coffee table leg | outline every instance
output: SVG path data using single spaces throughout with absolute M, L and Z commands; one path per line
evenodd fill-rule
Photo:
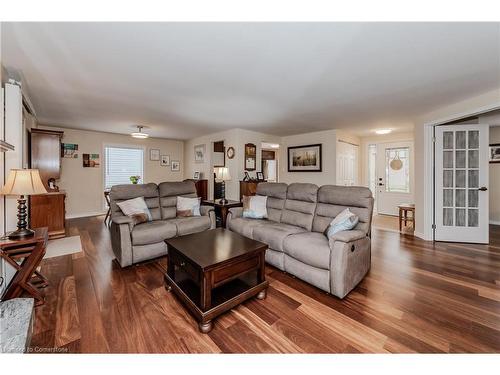
M 199 331 L 202 333 L 208 333 L 213 329 L 213 325 L 212 321 L 207 321 L 209 322 L 201 322 L 198 324 L 199 328 Z

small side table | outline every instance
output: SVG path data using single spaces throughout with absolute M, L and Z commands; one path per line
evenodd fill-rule
M 206 200 L 202 201 L 202 205 L 205 205 L 214 207 L 216 216 L 219 220 L 220 218 L 221 227 L 226 228 L 226 219 L 230 208 L 239 207 L 243 206 L 241 202 L 233 200 L 228 200 L 228 203 L 224 204 L 220 203 L 220 199 L 213 200 Z
M 20 297 L 24 291 L 36 300 L 36 307 L 44 303 L 44 299 L 38 288 L 33 284 L 37 283 L 40 287 L 44 287 L 48 285 L 48 280 L 36 270 L 45 254 L 48 237 L 48 227 L 36 228 L 34 236 L 12 240 L 7 238 L 0 240 L 0 257 L 16 269 L 16 273 L 7 288 L 3 296 L 4 300 Z M 17 261 L 21 261 L 20 265 Z
M 405 228 L 407 226 L 407 222 L 412 222 L 412 226 L 413 232 L 415 229 L 415 204 L 407 203 L 406 204 L 402 204 L 398 205 L 399 213 L 399 230 L 401 233 L 403 224 L 404 221 Z M 411 216 L 408 216 L 408 212 L 412 212 Z

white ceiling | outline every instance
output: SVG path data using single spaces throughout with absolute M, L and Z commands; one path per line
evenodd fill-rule
M 183 139 L 235 127 L 281 135 L 336 128 L 349 129 L 361 135 L 375 128 L 393 128 L 400 131 L 411 130 L 415 117 L 440 107 L 500 87 L 500 24 L 488 23 L 138 23 L 2 23 L 2 62 L 9 72 L 23 79 L 41 123 L 130 134 L 133 124 L 144 124 L 152 136 Z

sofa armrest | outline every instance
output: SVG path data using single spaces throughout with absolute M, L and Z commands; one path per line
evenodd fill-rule
M 209 216 L 211 224 L 210 227 L 210 229 L 215 229 L 216 227 L 216 218 L 215 211 L 214 207 L 210 206 L 200 206 L 200 212 L 202 216 Z
M 237 218 L 242 217 L 243 213 L 243 208 L 241 207 L 234 207 L 229 209 L 227 214 L 226 221 L 226 228 L 231 229 L 230 225 L 231 221 L 232 220 Z
M 133 228 L 134 223 L 133 218 L 131 223 L 128 221 L 121 218 L 123 217 L 119 217 L 112 220 L 110 227 L 111 241 L 112 249 L 121 267 L 125 267 L 133 264 L 132 240 L 131 235 Z
M 371 266 L 371 239 L 367 236 L 365 232 L 357 230 L 339 232 L 329 239 L 329 245 L 331 249 L 330 262 L 330 289 L 332 294 L 340 298 L 344 298 L 363 278 L 369 270 Z
M 128 224 L 130 231 L 132 231 L 134 226 L 135 226 L 135 222 L 134 218 L 128 216 L 122 215 L 124 216 L 119 216 L 112 218 L 111 219 L 112 223 L 114 223 L 118 225 L 124 224 Z
M 333 242 L 337 241 L 346 242 L 344 243 L 355 241 L 363 238 L 366 237 L 366 233 L 364 231 L 358 230 L 344 230 L 346 231 L 341 231 L 336 233 L 330 238 L 329 239 L 330 247 L 334 246 L 333 245 Z

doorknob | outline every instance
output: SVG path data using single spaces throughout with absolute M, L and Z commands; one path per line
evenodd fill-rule
M 382 183 L 378 183 L 378 186 L 384 186 L 384 184 Z
M 486 191 L 489 189 L 486 187 L 482 187 L 478 188 L 478 191 Z

